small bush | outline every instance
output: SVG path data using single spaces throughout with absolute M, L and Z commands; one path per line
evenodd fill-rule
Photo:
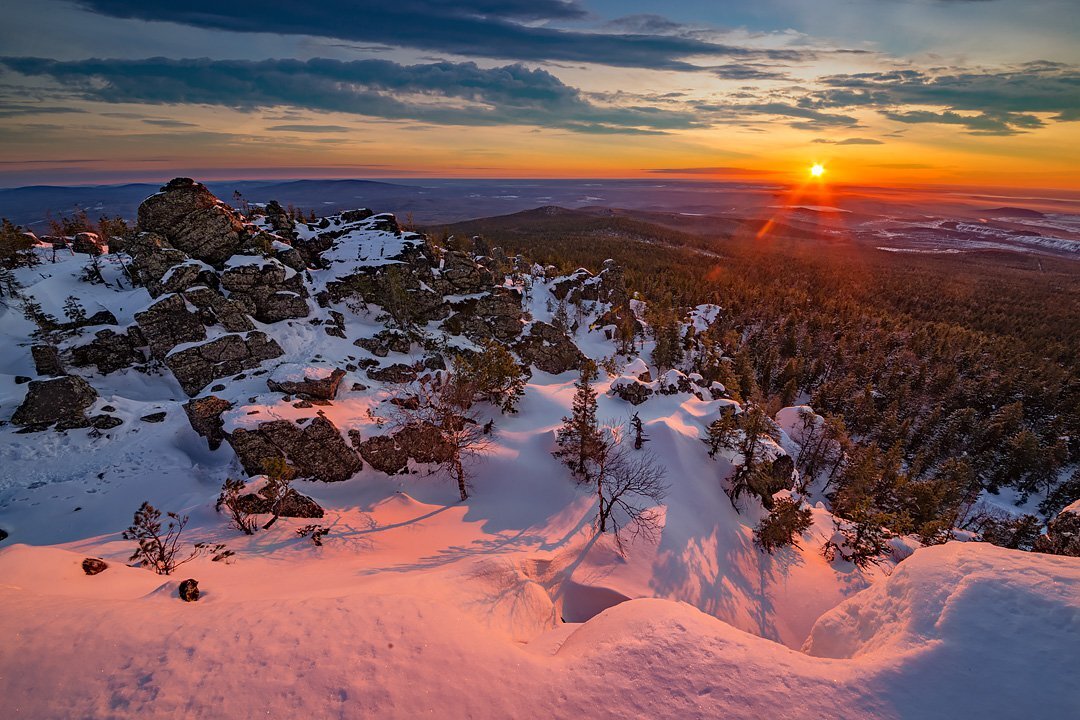
M 161 512 L 148 502 L 144 502 L 136 512 L 131 526 L 123 532 L 123 539 L 136 540 L 139 546 L 128 560 L 148 566 L 158 574 L 169 575 L 178 567 L 192 560 L 199 555 L 201 548 L 196 546 L 186 555 L 182 555 L 181 534 L 189 519 L 169 511 L 167 524 L 163 529 Z
M 253 535 L 257 526 L 256 518 L 250 513 L 246 511 L 239 498 L 244 494 L 246 483 L 240 479 L 227 478 L 223 484 L 215 508 L 219 512 L 224 508 L 227 512 L 232 525 L 247 535 Z

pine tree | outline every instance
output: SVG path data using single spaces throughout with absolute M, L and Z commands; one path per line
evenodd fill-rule
M 554 452 L 554 456 L 564 462 L 579 482 L 590 482 L 596 472 L 595 465 L 601 460 L 604 444 L 597 418 L 596 392 L 591 383 L 597 378 L 597 369 L 594 363 L 588 361 L 582 367 L 573 402 L 571 416 L 563 418 L 563 425 L 557 433 L 557 441 L 559 449 Z
M 733 448 L 737 424 L 733 407 L 721 408 L 720 417 L 713 421 L 707 429 L 707 436 L 701 439 L 708 445 L 710 457 L 714 457 L 719 451 Z

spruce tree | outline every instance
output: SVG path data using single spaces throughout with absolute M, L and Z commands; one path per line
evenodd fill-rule
M 571 415 L 563 418 L 563 425 L 557 433 L 557 441 L 559 448 L 552 454 L 565 463 L 579 483 L 590 481 L 595 473 L 594 467 L 601 459 L 604 445 L 597 418 L 596 390 L 591 386 L 597 375 L 597 368 L 591 361 L 584 364 L 577 382 L 575 396 L 573 401 Z

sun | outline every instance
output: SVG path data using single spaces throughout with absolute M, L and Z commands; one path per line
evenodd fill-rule
M 825 173 L 825 167 L 819 163 L 814 163 L 810 169 L 810 173 L 812 177 L 818 178 L 822 177 Z

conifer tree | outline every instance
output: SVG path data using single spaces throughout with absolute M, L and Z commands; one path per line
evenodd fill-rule
M 571 415 L 563 418 L 563 425 L 557 433 L 557 441 L 559 449 L 554 452 L 554 456 L 564 462 L 579 482 L 589 482 L 596 473 L 595 465 L 601 461 L 604 445 L 597 418 L 596 390 L 591 386 L 597 375 L 597 367 L 590 361 L 582 366 L 572 406 Z

